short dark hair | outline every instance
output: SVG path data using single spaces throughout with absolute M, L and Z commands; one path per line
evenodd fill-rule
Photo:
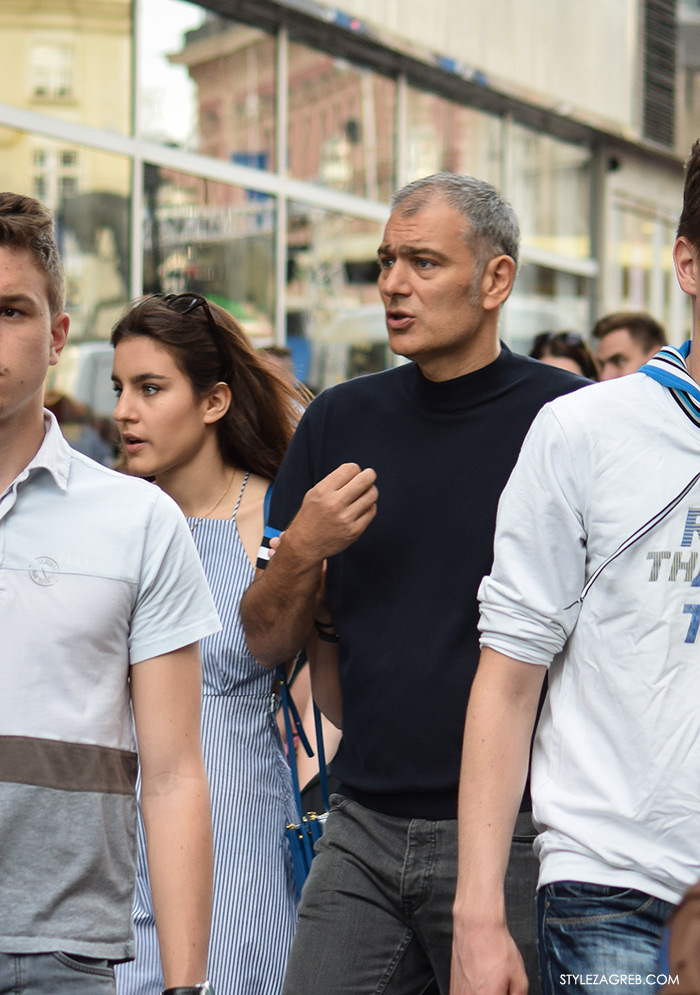
M 628 331 L 632 339 L 647 353 L 657 350 L 668 343 L 663 326 L 650 315 L 644 312 L 620 311 L 604 316 L 597 321 L 592 330 L 593 337 L 600 339 L 614 331 L 624 329 Z
M 391 203 L 391 211 L 398 209 L 408 217 L 422 210 L 435 198 L 441 198 L 463 215 L 468 224 L 465 228 L 464 236 L 466 242 L 474 252 L 482 269 L 490 259 L 500 255 L 508 255 L 513 259 L 517 267 L 520 235 L 518 220 L 512 207 L 491 184 L 464 174 L 441 172 L 409 183 L 394 194 Z
M 695 248 L 700 249 L 700 139 L 694 143 L 685 165 L 685 178 L 682 210 L 677 230 L 677 237 L 685 237 Z
M 55 229 L 53 217 L 47 208 L 34 198 L 9 192 L 1 192 L 0 197 L 0 246 L 29 251 L 37 266 L 47 275 L 47 292 L 51 316 L 55 317 L 63 312 L 65 305 L 65 281 L 63 268 L 55 237 Z

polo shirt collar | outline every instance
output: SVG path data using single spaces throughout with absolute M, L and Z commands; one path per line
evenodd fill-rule
M 26 479 L 31 473 L 42 469 L 46 470 L 53 478 L 57 486 L 63 491 L 67 490 L 71 461 L 71 449 L 62 434 L 55 416 L 46 409 L 44 415 L 45 434 L 41 445 L 35 456 L 20 474 L 18 480 Z

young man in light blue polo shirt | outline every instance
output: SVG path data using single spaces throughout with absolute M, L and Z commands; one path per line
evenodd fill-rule
M 114 993 L 113 963 L 134 957 L 130 915 L 135 878 L 137 735 L 150 869 L 166 983 L 183 993 L 200 990 L 205 980 L 211 897 L 212 858 L 208 787 L 199 745 L 200 670 L 198 640 L 220 627 L 187 525 L 173 502 L 153 485 L 114 473 L 69 448 L 52 416 L 43 410 L 43 384 L 49 366 L 58 362 L 70 321 L 64 310 L 64 281 L 50 214 L 34 199 L 4 192 L 0 197 L 0 627 L 3 647 L 0 654 L 0 993 L 18 990 L 29 993 Z

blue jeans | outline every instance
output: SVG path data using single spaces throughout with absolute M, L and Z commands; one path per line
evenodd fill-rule
M 0 953 L 0 995 L 116 995 L 113 966 L 107 961 L 83 957 L 76 957 L 60 952 L 35 954 L 12 954 Z
M 452 936 L 452 915 L 457 869 L 457 820 L 432 821 L 391 817 L 372 811 L 339 794 L 331 798 L 331 811 L 301 897 L 298 924 L 285 977 L 282 995 L 436 995 L 448 995 Z M 527 841 L 523 850 L 532 866 L 525 905 L 527 922 L 535 948 L 534 898 L 536 883 L 537 861 Z M 517 934 L 517 921 L 508 921 Z M 530 991 L 539 991 L 535 981 Z
M 571 881 L 561 881 L 544 886 L 538 893 L 538 931 L 543 992 L 547 995 L 560 995 L 583 992 L 592 995 L 613 992 L 617 995 L 652 995 L 656 988 L 659 951 L 664 925 L 673 908 L 671 904 L 636 890 Z

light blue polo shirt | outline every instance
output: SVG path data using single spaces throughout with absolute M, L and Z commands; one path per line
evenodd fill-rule
M 46 412 L 47 433 L 37 454 L 0 498 L 0 951 L 22 953 L 56 950 L 116 960 L 134 956 L 130 913 L 135 879 L 136 749 L 128 685 L 129 666 L 193 643 L 221 628 L 185 518 L 173 501 L 155 485 L 111 471 L 69 448 L 52 416 Z

